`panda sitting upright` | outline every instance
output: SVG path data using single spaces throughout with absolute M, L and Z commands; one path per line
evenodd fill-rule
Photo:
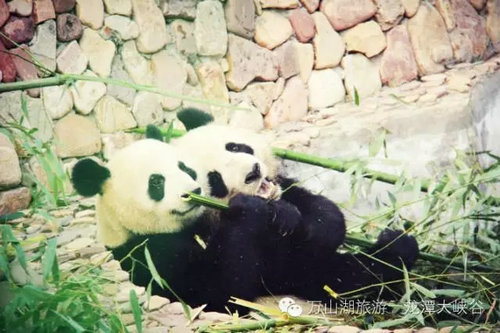
M 410 270 L 418 256 L 418 246 L 415 239 L 399 231 L 385 230 L 380 234 L 377 243 L 365 255 L 340 254 L 335 252 L 345 239 L 345 223 L 343 215 L 335 204 L 323 196 L 314 194 L 296 185 L 296 181 L 278 175 L 276 160 L 273 156 L 270 145 L 262 135 L 247 130 L 211 124 L 210 116 L 195 109 L 186 109 L 178 113 L 178 117 L 188 129 L 188 133 L 172 143 L 182 150 L 192 152 L 193 157 L 192 166 L 199 175 L 198 180 L 205 192 L 214 197 L 229 201 L 229 210 L 221 213 L 217 219 L 223 221 L 223 231 L 216 234 L 216 243 L 222 251 L 212 248 L 216 257 L 226 258 L 223 262 L 232 264 L 220 276 L 231 289 L 245 291 L 242 296 L 250 299 L 270 292 L 274 294 L 291 294 L 310 300 L 327 301 L 329 296 L 322 288 L 328 284 L 337 294 L 380 283 L 403 279 L 402 264 Z M 397 294 L 393 288 L 387 288 L 389 292 L 384 293 L 384 297 L 397 298 Z M 241 277 L 241 271 L 248 273 Z M 371 293 L 377 293 L 372 287 Z

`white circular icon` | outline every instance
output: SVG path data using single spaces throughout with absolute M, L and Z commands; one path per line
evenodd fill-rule
M 293 317 L 300 316 L 302 313 L 302 308 L 300 305 L 296 304 L 294 300 L 292 298 L 288 297 L 283 297 L 285 298 L 280 299 L 278 306 L 281 311 Z
M 302 308 L 300 305 L 296 304 L 293 304 L 288 307 L 287 312 L 290 316 L 295 317 L 300 316 L 302 313 Z

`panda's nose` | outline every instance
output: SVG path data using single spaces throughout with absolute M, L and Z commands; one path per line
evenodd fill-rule
M 246 175 L 245 182 L 247 184 L 248 184 L 258 179 L 260 179 L 261 175 L 260 166 L 257 162 L 253 166 L 252 171 Z

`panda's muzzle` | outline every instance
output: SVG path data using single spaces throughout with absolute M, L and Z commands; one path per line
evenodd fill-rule
M 256 162 L 253 166 L 252 171 L 246 175 L 245 182 L 245 184 L 249 184 L 255 181 L 260 179 L 262 175 L 261 176 L 260 165 L 257 163 Z

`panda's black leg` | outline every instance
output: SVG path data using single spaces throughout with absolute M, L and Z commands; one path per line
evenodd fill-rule
M 406 235 L 401 231 L 396 231 L 385 229 L 379 236 L 377 242 L 373 248 L 358 254 L 339 254 L 334 257 L 328 281 L 326 282 L 336 293 L 343 293 L 362 288 L 361 293 L 369 293 L 369 297 L 377 297 L 382 290 L 381 298 L 388 299 L 398 299 L 401 295 L 399 285 L 404 276 L 402 269 L 403 263 L 409 271 L 417 259 L 419 251 L 417 241 L 411 236 Z M 379 286 L 372 286 L 381 283 L 385 284 L 383 288 Z

